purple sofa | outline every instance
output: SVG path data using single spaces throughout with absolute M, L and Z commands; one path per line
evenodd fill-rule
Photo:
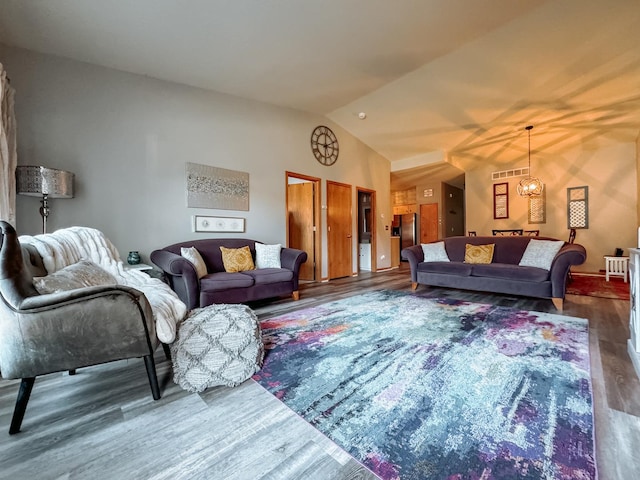
M 412 289 L 416 289 L 419 284 L 526 296 L 551 299 L 558 310 L 562 311 L 566 288 L 566 282 L 569 270 L 572 265 L 581 265 L 586 259 L 586 251 L 582 245 L 565 243 L 553 260 L 550 270 L 534 267 L 518 265 L 530 240 L 557 240 L 552 238 L 517 236 L 467 237 L 460 236 L 443 239 L 450 262 L 425 262 L 421 245 L 416 245 L 402 249 L 401 256 L 409 262 L 411 270 Z M 464 263 L 466 244 L 478 245 L 495 244 L 492 264 L 472 264 Z
M 220 246 L 228 248 L 240 248 L 248 245 L 255 261 L 255 243 L 261 243 L 250 239 L 228 238 L 220 239 L 204 239 L 181 242 L 153 251 L 150 256 L 151 261 L 163 270 L 170 286 L 189 309 L 207 306 L 216 303 L 241 303 L 286 295 L 291 295 L 295 301 L 299 298 L 298 281 L 300 265 L 308 259 L 305 251 L 289 248 L 282 248 L 280 256 L 281 268 L 268 268 L 232 273 L 226 272 L 223 264 Z M 195 247 L 202 257 L 207 267 L 208 275 L 198 279 L 194 265 L 181 256 L 181 247 Z

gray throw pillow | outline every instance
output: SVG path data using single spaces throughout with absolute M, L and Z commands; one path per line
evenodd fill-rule
M 56 293 L 81 288 L 104 285 L 116 285 L 117 282 L 114 276 L 91 261 L 85 260 L 81 260 L 76 263 L 43 277 L 33 277 L 33 285 L 40 294 Z
M 520 266 L 529 266 L 550 270 L 551 265 L 556 255 L 565 243 L 561 240 L 557 241 L 553 240 L 537 240 L 531 239 L 519 263 Z
M 191 262 L 195 267 L 198 279 L 199 279 L 207 275 L 208 273 L 206 265 L 201 255 L 198 250 L 194 247 L 181 247 L 181 256 Z
M 256 260 L 256 268 L 281 268 L 280 254 L 281 252 L 281 244 L 269 245 L 262 244 L 255 242 Z
M 426 244 L 421 244 L 424 255 L 424 262 L 451 262 L 446 251 L 444 241 L 432 243 Z

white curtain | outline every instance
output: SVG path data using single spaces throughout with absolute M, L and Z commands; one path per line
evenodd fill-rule
M 16 188 L 15 173 L 17 161 L 16 136 L 16 123 L 14 109 L 14 104 L 15 90 L 11 87 L 5 70 L 0 62 L 0 219 L 6 221 L 15 227 L 15 206 Z

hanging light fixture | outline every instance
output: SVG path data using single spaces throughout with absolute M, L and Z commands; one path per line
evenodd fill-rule
M 541 195 L 544 189 L 544 185 L 541 180 L 531 175 L 531 154 L 530 137 L 533 126 L 529 125 L 524 128 L 528 131 L 528 161 L 529 165 L 527 177 L 522 179 L 517 186 L 517 191 L 520 196 L 528 197 Z

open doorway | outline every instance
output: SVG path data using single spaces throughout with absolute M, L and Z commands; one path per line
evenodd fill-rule
M 376 191 L 357 187 L 357 198 L 358 212 L 357 216 L 358 232 L 359 270 L 368 271 L 377 271 L 376 252 Z
M 320 231 L 320 180 L 321 179 L 291 172 L 286 172 L 286 184 L 287 246 L 305 251 L 308 257 L 306 262 L 301 265 L 298 279 L 308 281 L 315 281 L 321 278 L 320 261 L 321 256 Z

